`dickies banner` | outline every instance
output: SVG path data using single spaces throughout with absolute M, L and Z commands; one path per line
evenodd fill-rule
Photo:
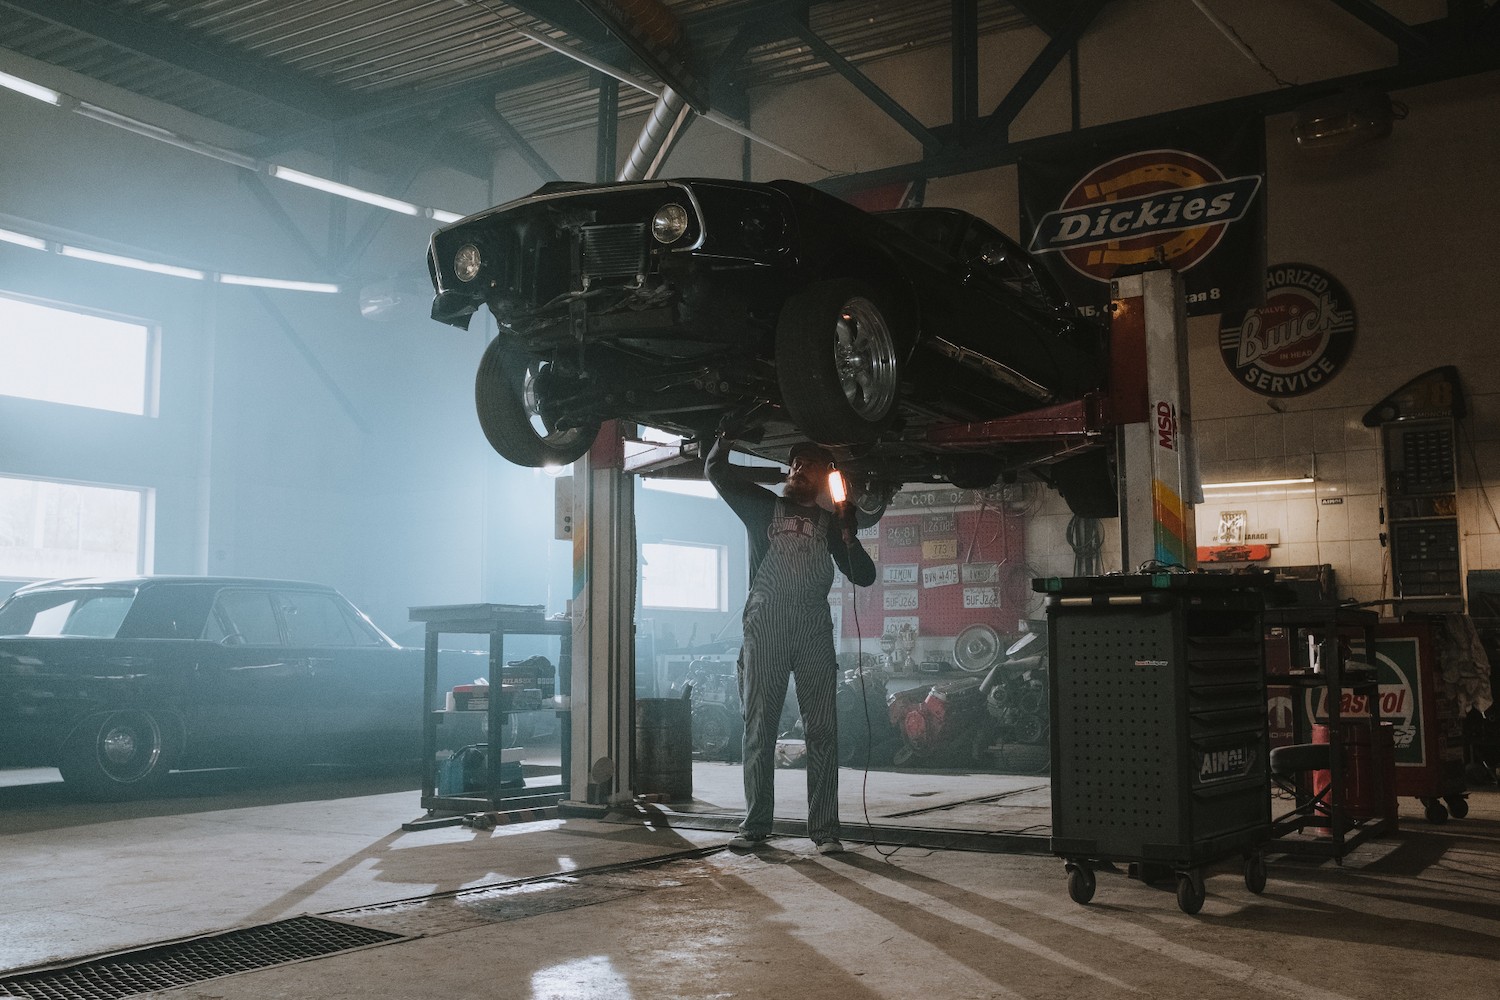
M 1266 263 L 1264 198 L 1265 154 L 1263 118 L 1255 116 L 1224 122 L 1172 127 L 1114 143 L 1088 143 L 1068 152 L 1027 156 L 1017 166 L 1021 209 L 1030 249 L 1084 315 L 1098 315 L 1109 302 L 1109 280 L 1163 263 L 1184 275 L 1188 315 L 1239 311 L 1259 305 Z

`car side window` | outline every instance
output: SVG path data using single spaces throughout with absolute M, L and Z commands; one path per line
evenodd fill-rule
M 354 646 L 366 644 L 355 634 L 337 598 L 330 594 L 314 593 L 292 593 L 282 592 L 276 596 L 287 630 L 289 643 L 294 646 Z
M 961 256 L 973 266 L 985 268 L 993 277 L 1034 307 L 1046 310 L 1054 309 L 1055 305 L 1039 281 L 1030 258 L 1016 243 L 997 230 L 976 218 L 966 234 L 961 249 Z
M 269 593 L 255 591 L 225 591 L 219 595 L 205 630 L 203 638 L 226 645 L 281 645 L 281 636 Z

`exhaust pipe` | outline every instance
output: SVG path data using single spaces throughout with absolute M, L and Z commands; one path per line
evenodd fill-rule
M 693 116 L 693 112 L 684 98 L 667 86 L 662 91 L 627 161 L 616 179 L 623 181 L 655 179 L 672 148 L 685 131 Z

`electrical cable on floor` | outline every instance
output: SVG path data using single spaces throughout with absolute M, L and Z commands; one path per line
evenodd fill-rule
M 867 829 L 874 829 L 868 813 L 867 789 L 873 746 L 873 726 L 870 718 L 863 657 L 862 640 L 862 632 L 858 616 L 858 590 L 856 589 L 851 603 L 856 629 L 856 651 L 860 683 L 862 703 L 867 729 L 866 751 L 861 794 L 863 813 Z M 877 853 L 888 862 L 901 847 L 897 847 L 888 854 L 882 851 L 878 843 L 870 842 Z

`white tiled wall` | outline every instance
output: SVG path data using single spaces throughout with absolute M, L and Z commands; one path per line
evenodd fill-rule
M 1266 566 L 1331 564 L 1340 596 L 1363 601 L 1392 596 L 1387 549 L 1380 540 L 1383 473 L 1379 430 L 1364 427 L 1361 419 L 1367 407 L 1338 407 L 1199 419 L 1193 423 L 1205 484 L 1313 476 L 1314 484 L 1206 491 L 1205 503 L 1197 508 L 1198 545 L 1208 545 L 1218 526 L 1220 511 L 1245 510 L 1248 530 L 1278 529 L 1281 538 Z M 1500 569 L 1500 505 L 1500 470 L 1500 393 L 1470 397 L 1471 416 L 1459 423 L 1459 517 L 1464 569 Z M 1043 490 L 1035 513 L 1028 519 L 1027 556 L 1039 576 L 1073 574 L 1073 553 L 1065 538 L 1070 514 L 1058 493 Z M 1121 569 L 1118 520 L 1105 521 L 1104 570 Z M 1475 457 L 1484 477 L 1475 476 Z M 1338 505 L 1320 502 L 1340 498 Z

